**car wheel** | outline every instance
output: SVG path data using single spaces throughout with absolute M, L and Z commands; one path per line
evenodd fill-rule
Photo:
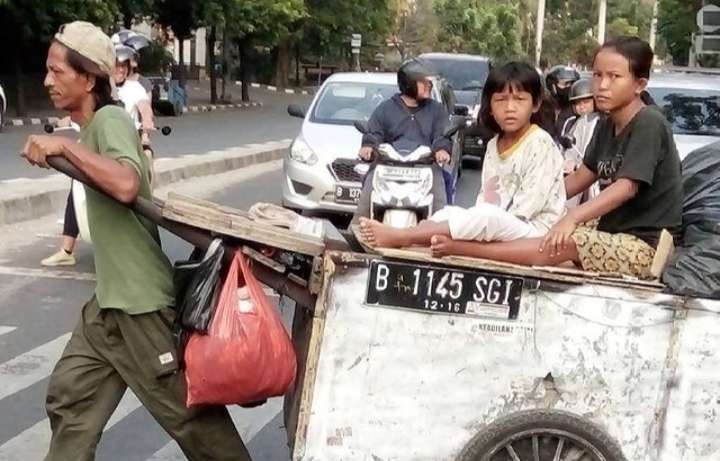
M 627 461 L 617 442 L 599 426 L 586 419 L 565 411 L 543 409 L 517 412 L 496 420 L 487 426 L 469 442 L 459 455 L 457 461 L 535 460 L 542 459 L 589 461 Z

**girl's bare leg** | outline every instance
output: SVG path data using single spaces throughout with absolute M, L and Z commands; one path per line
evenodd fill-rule
M 438 235 L 431 238 L 431 251 L 434 257 L 438 257 L 454 255 L 459 256 L 466 256 L 530 266 L 555 266 L 568 261 L 579 263 L 579 258 L 576 246 L 572 242 L 566 249 L 561 250 L 559 254 L 552 256 L 547 252 L 540 252 L 539 247 L 543 239 L 524 239 L 508 242 L 489 242 L 463 241 L 453 240 L 445 235 Z
M 450 230 L 447 222 L 435 222 L 427 220 L 420 223 L 415 227 L 404 229 L 398 229 L 387 226 L 377 221 L 364 218 L 360 218 L 360 227 L 363 238 L 372 246 L 384 248 L 397 248 L 408 247 L 414 245 L 428 246 L 433 235 L 443 235 L 450 236 Z

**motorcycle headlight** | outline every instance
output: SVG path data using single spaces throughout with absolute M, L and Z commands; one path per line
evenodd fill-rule
M 290 148 L 290 152 L 289 155 L 292 160 L 311 166 L 317 163 L 318 159 L 317 155 L 314 152 L 304 140 L 304 139 L 300 137 L 295 140 Z

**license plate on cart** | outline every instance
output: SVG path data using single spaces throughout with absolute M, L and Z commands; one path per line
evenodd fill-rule
M 524 279 L 490 273 L 452 269 L 423 265 L 373 260 L 370 265 L 366 304 L 370 306 L 379 306 L 409 309 L 431 313 L 457 314 L 504 319 L 516 319 L 518 315 Z
M 357 204 L 359 200 L 361 192 L 361 188 L 357 187 L 336 186 L 335 195 L 335 201 L 338 203 L 353 204 Z

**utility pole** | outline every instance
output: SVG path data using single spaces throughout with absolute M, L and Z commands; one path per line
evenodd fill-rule
M 650 30 L 649 43 L 652 49 L 655 50 L 656 44 L 657 26 L 658 22 L 659 6 L 659 0 L 654 0 L 653 5 L 653 9 L 651 25 Z
M 599 5 L 598 33 L 598 38 L 597 36 L 598 43 L 602 45 L 605 41 L 606 20 L 607 16 L 607 0 L 600 0 Z
M 535 57 L 535 62 L 536 66 L 539 66 L 542 52 L 542 41 L 544 29 L 545 5 L 545 0 L 538 0 L 538 6 L 536 22 L 536 34 Z

